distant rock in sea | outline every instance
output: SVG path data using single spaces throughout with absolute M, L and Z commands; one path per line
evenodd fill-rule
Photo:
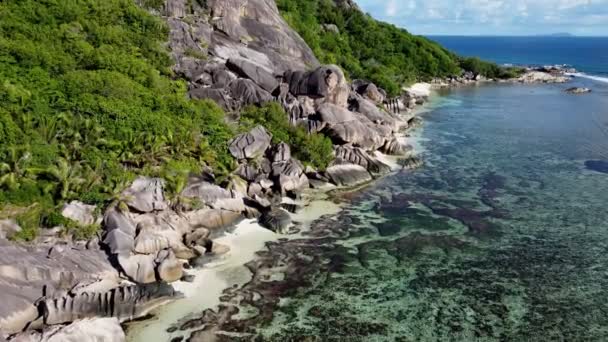
M 585 164 L 586 168 L 594 171 L 604 173 L 608 173 L 608 161 L 600 160 L 589 160 L 585 162 Z
M 588 88 L 577 87 L 574 87 L 566 89 L 566 92 L 573 94 L 579 94 L 590 93 L 592 90 Z

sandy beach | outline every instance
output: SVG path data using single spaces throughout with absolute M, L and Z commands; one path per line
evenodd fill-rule
M 292 215 L 293 221 L 299 223 L 300 233 L 285 236 L 276 234 L 260 226 L 255 219 L 245 220 L 240 223 L 232 230 L 227 232 L 214 242 L 230 247 L 230 251 L 226 254 L 218 257 L 199 269 L 190 270 L 186 273 L 196 276 L 192 283 L 180 281 L 172 284 L 175 289 L 184 294 L 183 298 L 157 309 L 154 313 L 154 317 L 148 320 L 129 324 L 127 332 L 127 341 L 134 342 L 168 341 L 175 336 L 166 330 L 177 323 L 187 321 L 190 316 L 198 314 L 207 309 L 216 307 L 220 302 L 220 297 L 225 289 L 235 286 L 241 286 L 251 279 L 251 273 L 244 265 L 255 258 L 256 252 L 263 250 L 267 242 L 276 240 L 280 238 L 298 238 L 310 225 L 314 221 L 322 216 L 335 214 L 340 211 L 340 205 L 328 200 L 326 194 L 311 191 L 303 195 L 303 201 L 310 201 L 303 209 Z M 188 331 L 178 331 L 178 335 L 187 335 Z

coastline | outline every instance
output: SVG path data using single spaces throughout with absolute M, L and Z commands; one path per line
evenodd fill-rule
M 216 242 L 229 247 L 230 251 L 205 265 L 188 271 L 194 278 L 191 283 L 181 281 L 172 284 L 177 291 L 183 293 L 184 298 L 157 308 L 152 319 L 127 324 L 127 341 L 134 342 L 142 342 L 158 339 L 167 341 L 176 337 L 169 332 L 175 330 L 181 334 L 194 332 L 196 327 L 183 331 L 176 328 L 186 324 L 199 313 L 208 309 L 215 310 L 221 303 L 221 298 L 224 292 L 229 289 L 238 289 L 251 280 L 253 275 L 245 265 L 256 259 L 256 255 L 265 250 L 268 243 L 299 238 L 310 226 L 314 221 L 324 216 L 337 214 L 340 210 L 340 205 L 329 199 L 329 194 L 322 192 L 310 192 L 304 196 L 308 196 L 312 199 L 299 212 L 292 214 L 292 218 L 300 232 L 295 234 L 285 235 L 279 235 L 263 227 L 254 219 L 244 220 L 215 240 Z
M 184 298 L 157 308 L 153 318 L 127 324 L 126 334 L 128 342 L 143 342 L 160 337 L 163 341 L 182 336 L 187 337 L 199 330 L 201 326 L 191 323 L 199 320 L 198 316 L 208 310 L 215 311 L 220 310 L 227 293 L 238 291 L 254 280 L 256 271 L 252 265 L 263 259 L 263 254 L 269 251 L 268 246 L 313 239 L 310 229 L 313 224 L 324 219 L 330 220 L 339 216 L 343 206 L 348 200 L 343 198 L 356 195 L 361 189 L 405 168 L 398 163 L 403 157 L 389 155 L 376 151 L 374 157 L 391 168 L 390 172 L 369 182 L 353 187 L 337 187 L 333 189 L 313 189 L 303 192 L 302 199 L 297 203 L 303 207 L 294 213 L 289 213 L 296 231 L 285 234 L 276 234 L 261 226 L 255 218 L 243 221 L 214 241 L 231 248 L 229 252 L 204 266 L 187 272 L 196 278 L 190 283 L 180 281 L 172 284 L 176 290 L 184 294 Z M 420 116 L 432 110 L 434 105 L 441 101 L 441 96 L 430 83 L 418 83 L 412 86 L 416 95 L 425 99 L 422 104 L 407 112 L 407 116 L 421 120 Z M 421 142 L 424 124 L 418 123 L 413 127 L 394 135 L 402 144 L 413 146 L 412 155 L 418 155 L 424 152 Z

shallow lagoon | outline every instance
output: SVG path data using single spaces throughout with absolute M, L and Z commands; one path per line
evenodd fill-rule
M 414 141 L 426 162 L 421 169 L 389 175 L 363 190 L 341 196 L 344 211 L 320 219 L 299 236 L 267 243 L 268 249 L 259 253 L 256 260 L 246 264 L 253 278 L 245 284 L 225 290 L 219 308 L 192 314 L 172 326 L 173 336 L 191 335 L 189 341 L 231 340 L 288 341 L 539 341 L 608 340 L 608 174 L 601 172 L 602 161 L 608 161 L 608 85 L 579 80 L 567 85 L 488 85 L 447 91 L 434 100 Z M 563 93 L 571 85 L 592 87 L 594 93 L 580 96 Z M 190 329 L 179 332 L 184 325 Z
M 459 89 L 447 92 L 424 117 L 425 123 L 421 138 L 426 165 L 417 171 L 400 173 L 388 177 L 350 199 L 351 203 L 338 218 L 329 218 L 317 224 L 338 229 L 340 233 L 311 243 L 310 253 L 322 261 L 319 268 L 303 267 L 310 277 L 290 283 L 293 288 L 276 294 L 282 297 L 270 320 L 256 320 L 257 329 L 237 329 L 275 340 L 312 338 L 316 340 L 406 341 L 608 340 L 608 175 L 586 167 L 588 160 L 608 160 L 608 89 L 605 84 L 576 80 L 579 84 L 594 87 L 594 93 L 581 96 L 564 94 L 565 85 L 537 85 L 529 86 L 495 85 Z

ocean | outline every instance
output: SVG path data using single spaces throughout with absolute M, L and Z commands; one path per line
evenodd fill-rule
M 464 56 L 477 57 L 501 64 L 524 65 L 545 65 L 564 64 L 572 66 L 581 72 L 583 76 L 587 75 L 596 78 L 600 81 L 608 82 L 608 37 L 488 37 L 484 36 L 474 37 L 450 36 L 429 36 L 429 38 L 441 44 L 452 51 Z
M 494 43 L 483 48 L 483 38 L 459 38 L 441 43 L 464 55 L 475 55 L 501 63 L 522 64 L 570 64 L 600 80 L 578 77 L 571 83 L 542 85 L 494 84 L 464 87 L 438 92 L 422 110 L 423 126 L 413 133 L 412 140 L 425 163 L 420 169 L 393 173 L 356 192 L 338 197 L 345 207 L 339 214 L 321 218 L 297 238 L 271 242 L 248 267 L 254 278 L 242 287 L 225 291 L 220 309 L 192 314 L 187 319 L 201 329 L 191 340 L 204 341 L 219 330 L 222 340 L 295 341 L 608 341 L 608 120 L 608 83 L 600 82 L 608 70 L 600 50 L 580 49 L 566 53 L 534 50 L 528 57 L 517 47 L 524 43 Z M 590 87 L 593 93 L 573 96 L 564 90 L 572 86 Z M 181 337 L 180 324 L 175 324 L 171 337 Z

